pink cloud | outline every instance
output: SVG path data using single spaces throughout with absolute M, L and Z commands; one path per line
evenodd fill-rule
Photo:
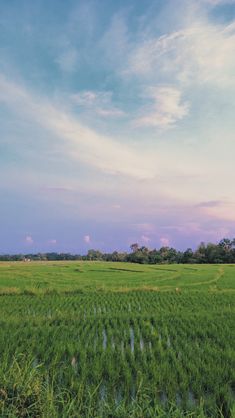
M 151 240 L 148 236 L 144 235 L 141 236 L 141 241 L 146 244 L 148 244 Z
M 25 242 L 30 245 L 32 245 L 34 242 L 33 238 L 31 237 L 33 236 L 27 235 L 25 238 Z
M 204 207 L 203 210 L 206 215 L 211 217 L 212 218 L 220 219 L 226 221 L 230 221 L 234 222 L 235 220 L 235 204 L 233 203 L 225 203 L 218 206 Z
M 166 237 L 161 237 L 160 240 L 161 245 L 164 247 L 168 247 L 170 244 L 170 242 L 168 238 Z
M 87 244 L 90 244 L 91 243 L 91 239 L 90 235 L 85 235 L 83 239 L 85 240 L 83 241 Z
M 50 239 L 48 242 L 48 243 L 53 245 L 57 244 L 57 240 L 55 239 Z

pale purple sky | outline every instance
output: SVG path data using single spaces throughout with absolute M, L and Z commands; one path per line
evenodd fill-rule
M 147 0 L 143 2 L 106 0 L 80 1 L 36 0 L 8 1 L 0 0 L 0 218 L 0 253 L 12 252 L 65 251 L 84 253 L 91 247 L 106 251 L 127 250 L 132 242 L 138 242 L 151 248 L 168 245 L 183 249 L 196 246 L 202 241 L 217 241 L 224 237 L 235 237 L 234 161 L 235 157 L 235 0 Z

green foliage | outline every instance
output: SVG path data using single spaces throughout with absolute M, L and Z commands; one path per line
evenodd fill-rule
M 195 252 L 190 248 L 183 252 L 167 246 L 157 249 L 153 249 L 151 250 L 144 246 L 140 247 L 137 243 L 130 245 L 131 253 L 122 253 L 115 251 L 112 253 L 103 253 L 98 250 L 91 249 L 84 255 L 65 253 L 44 253 L 30 254 L 0 255 L 0 261 L 21 261 L 28 262 L 32 260 L 35 261 L 59 261 L 78 260 L 99 261 L 129 262 L 143 264 L 169 264 L 174 263 L 193 264 L 212 264 L 235 263 L 235 239 L 232 240 L 224 238 L 217 244 L 210 243 L 206 244 L 202 242 L 196 250 Z

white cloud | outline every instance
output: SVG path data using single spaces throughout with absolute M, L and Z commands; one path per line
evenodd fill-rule
M 235 0 L 202 0 L 203 2 L 213 6 L 228 4 L 234 4 L 235 2 Z
M 83 241 L 87 244 L 90 244 L 91 243 L 91 239 L 90 235 L 85 235 L 83 239 L 85 240 Z
M 115 67 L 117 69 L 120 65 L 122 65 L 127 53 L 129 49 L 129 36 L 128 27 L 125 14 L 117 13 L 113 17 L 109 26 L 107 30 L 104 34 L 99 43 L 99 47 L 104 55 L 104 59 L 107 66 L 111 65 L 111 67 Z
M 78 105 L 83 107 L 87 110 L 93 111 L 98 115 L 102 117 L 120 117 L 125 115 L 125 112 L 120 109 L 113 104 L 112 99 L 112 93 L 110 92 L 91 91 L 87 90 L 89 91 L 84 91 L 77 93 L 71 95 L 72 102 Z
M 139 76 L 153 79 L 160 76 L 173 80 L 187 86 L 188 84 L 211 83 L 219 87 L 235 85 L 235 80 L 234 76 L 235 68 L 235 24 L 221 25 L 209 22 L 206 17 L 200 18 L 196 16 L 194 20 L 190 25 L 171 33 L 167 33 L 159 37 L 153 37 L 143 41 L 135 46 L 130 56 L 126 73 L 138 75 Z
M 148 112 L 134 121 L 137 126 L 157 126 L 165 128 L 174 125 L 177 121 L 181 119 L 187 115 L 189 111 L 189 104 L 186 102 L 182 102 L 181 93 L 179 90 L 174 87 L 168 86 L 163 87 L 159 86 L 148 89 L 149 96 L 154 103 L 148 110 Z
M 35 242 L 34 241 L 31 235 L 27 235 L 25 238 L 25 242 L 30 245 L 31 245 Z
M 106 108 L 108 109 L 101 108 L 97 108 L 96 111 L 97 114 L 103 117 L 121 117 L 125 115 L 125 112 L 120 109 L 114 107 L 112 108 Z
M 155 164 L 151 155 L 143 157 L 143 153 L 139 153 L 134 149 L 107 136 L 102 135 L 91 129 L 81 124 L 73 115 L 69 114 L 47 101 L 32 95 L 22 87 L 6 80 L 6 78 L 0 75 L 0 100 L 6 104 L 16 112 L 21 114 L 24 118 L 39 124 L 44 128 L 48 130 L 54 135 L 62 140 L 64 145 L 63 149 L 67 156 L 99 170 L 103 172 L 115 175 L 123 175 L 141 179 L 154 178 L 156 171 Z
M 106 102 L 108 98 L 107 95 L 107 93 L 99 93 L 92 91 L 83 91 L 81 92 L 72 94 L 71 96 L 71 100 L 76 104 L 87 107 L 92 106 L 96 103 L 98 97 L 100 98 L 98 99 Z

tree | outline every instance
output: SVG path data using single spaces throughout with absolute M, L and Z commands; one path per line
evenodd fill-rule
M 88 260 L 102 260 L 102 253 L 100 251 L 92 249 L 88 250 L 87 256 Z
M 204 242 L 201 242 L 195 253 L 195 258 L 196 262 L 201 263 L 205 263 L 207 262 L 206 255 L 206 246 Z
M 183 253 L 182 262 L 183 263 L 191 263 L 195 262 L 194 255 L 194 254 L 191 248 L 189 248 Z
M 139 247 L 139 244 L 137 243 L 133 243 L 135 244 L 131 244 L 130 248 L 133 253 L 136 253 L 134 252 L 138 251 Z

